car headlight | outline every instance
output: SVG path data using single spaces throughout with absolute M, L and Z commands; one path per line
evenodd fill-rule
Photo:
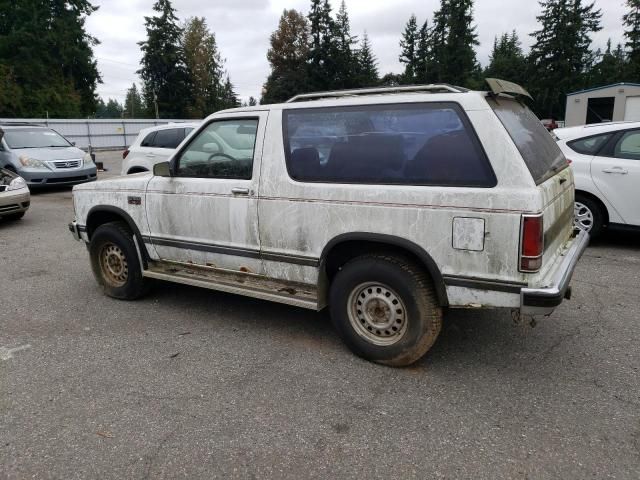
M 27 183 L 26 182 L 23 178 L 19 177 L 17 177 L 10 182 L 7 188 L 7 191 L 9 191 L 21 189 L 27 187 Z
M 24 155 L 19 157 L 19 160 L 22 165 L 22 166 L 31 168 L 42 169 L 48 169 L 48 168 L 45 163 L 39 160 L 38 160 Z
M 93 162 L 91 155 L 88 153 L 86 153 L 83 158 L 83 165 L 91 165 Z

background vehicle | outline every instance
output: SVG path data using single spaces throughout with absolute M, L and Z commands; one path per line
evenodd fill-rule
M 39 125 L 20 123 L 2 123 L 0 127 L 4 132 L 4 136 L 0 142 L 0 167 L 16 172 L 26 181 L 28 185 L 32 187 L 58 185 L 56 186 L 73 185 L 93 181 L 97 179 L 97 169 L 89 154 L 78 148 L 52 129 Z
M 558 143 L 565 155 L 572 163 L 576 185 L 575 225 L 595 236 L 599 234 L 604 227 L 640 229 L 640 122 L 609 123 L 596 124 L 554 130 L 555 135 L 559 138 Z
M 26 183 L 23 179 L 14 173 L 5 169 L 0 169 L 0 218 L 15 220 L 22 218 L 30 206 L 30 193 Z
M 123 152 L 122 175 L 151 171 L 156 163 L 164 162 L 172 155 L 175 149 L 193 130 L 199 126 L 199 123 L 177 123 L 167 125 L 152 127 L 141 130 L 133 144 Z
M 356 355 L 392 366 L 408 365 L 422 356 L 435 341 L 441 329 L 443 308 L 511 308 L 527 315 L 549 315 L 569 294 L 569 283 L 575 267 L 588 242 L 587 232 L 573 233 L 574 188 L 572 171 L 559 148 L 534 114 L 506 91 L 527 94 L 522 88 L 507 82 L 493 82 L 491 94 L 445 85 L 383 88 L 301 95 L 284 104 L 233 109 L 211 115 L 176 151 L 169 162 L 156 164 L 152 174 L 129 176 L 74 188 L 75 221 L 68 225 L 75 238 L 88 242 L 93 272 L 107 296 L 134 300 L 145 292 L 145 279 L 154 278 L 244 295 L 316 310 L 328 307 L 337 332 Z
M 552 131 L 558 128 L 558 123 L 553 119 L 542 119 L 541 122 L 545 128 L 549 131 Z

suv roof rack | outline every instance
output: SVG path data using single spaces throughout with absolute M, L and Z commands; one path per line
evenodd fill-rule
M 0 126 L 42 126 L 44 125 L 30 122 L 17 122 L 7 121 L 9 122 L 4 121 L 0 121 Z
M 452 93 L 463 93 L 469 91 L 464 88 L 443 83 L 441 84 L 417 85 L 387 87 L 365 88 L 358 89 L 318 92 L 297 95 L 286 101 L 286 103 L 293 103 L 306 100 L 318 100 L 328 98 L 337 98 L 376 94 L 395 93 L 409 93 L 418 92 L 441 93 L 445 92 Z

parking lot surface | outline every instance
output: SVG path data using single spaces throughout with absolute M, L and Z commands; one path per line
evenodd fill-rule
M 333 332 L 328 315 L 196 288 L 158 283 L 142 301 L 124 302 L 104 297 L 93 279 L 85 246 L 73 240 L 66 227 L 73 214 L 70 188 L 34 193 L 30 210 L 22 221 L 0 224 L 0 478 L 485 478 L 640 479 L 640 234 L 610 232 L 590 245 L 573 279 L 573 298 L 535 326 L 514 323 L 508 311 L 450 311 L 446 316 L 442 334 L 433 349 L 412 368 L 394 369 L 368 363 L 352 355 Z M 98 154 L 110 170 L 102 178 L 119 173 L 118 154 Z

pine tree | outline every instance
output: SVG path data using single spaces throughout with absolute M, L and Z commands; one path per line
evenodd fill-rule
M 185 25 L 182 41 L 182 48 L 185 58 L 186 70 L 191 90 L 192 104 L 187 107 L 187 116 L 191 118 L 202 118 L 222 108 L 224 103 L 222 99 L 223 85 L 222 80 L 224 62 L 218 49 L 215 35 L 209 30 L 204 18 L 195 17 L 188 20 Z
M 116 99 L 109 98 L 106 104 L 103 99 L 99 98 L 97 102 L 97 108 L 95 114 L 95 118 L 106 119 L 113 119 L 122 118 L 123 114 L 123 107 Z
M 499 78 L 521 84 L 527 83 L 526 69 L 527 67 L 526 58 L 523 52 L 519 38 L 515 30 L 511 34 L 507 33 L 502 34 L 499 39 L 495 38 L 492 52 L 489 58 L 489 64 L 484 72 L 484 78 Z
M 248 102 L 248 106 L 257 106 L 258 104 L 258 103 L 257 99 L 252 96 L 250 96 Z
M 357 59 L 353 47 L 357 42 L 357 38 L 351 35 L 349 18 L 345 2 L 346 1 L 342 0 L 340 8 L 336 17 L 335 26 L 336 47 L 335 56 L 335 60 L 337 77 L 333 86 L 335 88 L 351 88 L 357 85 Z
M 160 116 L 167 118 L 180 118 L 187 115 L 187 107 L 190 103 L 189 95 L 191 90 L 189 87 L 184 55 L 181 45 L 183 30 L 178 26 L 175 11 L 171 4 L 170 0 L 157 0 L 152 9 L 158 14 L 152 17 L 145 17 L 145 25 L 147 33 L 147 40 L 139 43 L 143 54 L 141 63 L 142 67 L 137 73 L 141 76 L 144 84 L 145 103 L 155 116 L 155 112 L 153 107 L 156 102 Z
M 428 71 L 431 54 L 430 38 L 431 32 L 428 25 L 428 21 L 425 21 L 418 34 L 418 39 L 416 55 L 415 79 L 417 83 L 428 83 Z
M 339 50 L 336 25 L 331 16 L 331 7 L 328 0 L 312 0 L 311 9 L 308 17 L 310 25 L 310 45 L 308 67 L 308 78 L 310 90 L 332 90 L 336 84 L 336 76 L 338 72 L 335 53 Z
M 597 60 L 589 72 L 589 77 L 588 84 L 595 86 L 603 86 L 614 83 L 627 81 L 634 82 L 627 68 L 628 64 L 626 56 L 622 44 L 618 44 L 615 50 L 612 50 L 612 41 L 608 38 L 606 50 L 602 54 L 599 49 L 595 56 Z
M 220 100 L 220 109 L 224 109 L 233 108 L 239 107 L 241 104 L 230 80 L 229 76 L 227 76 L 225 81 L 222 86 L 222 90 Z
M 640 81 L 640 0 L 626 0 L 626 4 L 629 10 L 623 17 L 623 24 L 626 28 L 624 34 L 626 41 L 625 45 L 628 58 L 628 65 L 626 69 L 626 74 L 630 81 L 636 82 Z
M 25 116 L 43 116 L 47 113 L 53 117 L 78 117 L 94 114 L 97 104 L 95 90 L 100 78 L 92 49 L 99 42 L 87 33 L 85 27 L 86 18 L 98 9 L 87 0 L 19 0 L 0 0 L 0 66 L 0 82 L 5 90 L 0 96 L 11 96 L 7 102 L 0 102 L 0 116 L 14 115 Z
M 377 85 L 379 82 L 379 76 L 376 57 L 373 53 L 370 41 L 367 32 L 365 31 L 362 38 L 360 48 L 357 53 L 357 82 L 356 87 L 369 87 Z
M 582 0 L 541 0 L 542 12 L 537 18 L 540 24 L 540 29 L 531 34 L 535 39 L 528 61 L 529 67 L 530 89 L 535 99 L 535 109 L 539 116 L 547 118 L 563 118 L 566 102 L 566 93 L 586 87 L 587 70 L 592 58 L 590 34 L 600 30 L 601 11 L 595 9 L 594 3 L 584 5 Z
M 306 18 L 300 13 L 293 9 L 284 11 L 280 19 L 278 29 L 270 36 L 270 48 L 266 54 L 271 67 L 271 71 L 263 90 L 261 104 L 277 103 L 284 101 L 297 94 L 306 92 L 308 88 L 307 65 L 309 50 L 309 25 Z
M 448 0 L 441 0 L 440 9 L 434 12 L 433 19 L 433 26 L 429 32 L 427 44 L 428 55 L 425 63 L 426 71 L 426 83 L 436 83 L 451 82 L 448 78 L 448 50 L 447 45 L 450 28 L 449 24 L 450 20 L 450 5 Z
M 447 82 L 455 85 L 475 87 L 479 71 L 479 65 L 476 58 L 474 47 L 478 45 L 476 29 L 473 25 L 473 0 L 442 0 L 443 4 L 448 1 L 448 33 L 445 50 L 446 66 L 445 70 Z
M 419 38 L 416 15 L 412 14 L 405 27 L 400 43 L 401 51 L 399 61 L 405 65 L 405 69 L 403 77 L 403 83 L 410 84 L 416 82 L 416 71 L 418 67 L 418 59 L 417 54 Z
M 147 113 L 144 104 L 142 96 L 139 91 L 135 83 L 133 83 L 131 87 L 127 91 L 125 99 L 124 108 L 124 116 L 127 118 L 147 118 Z

